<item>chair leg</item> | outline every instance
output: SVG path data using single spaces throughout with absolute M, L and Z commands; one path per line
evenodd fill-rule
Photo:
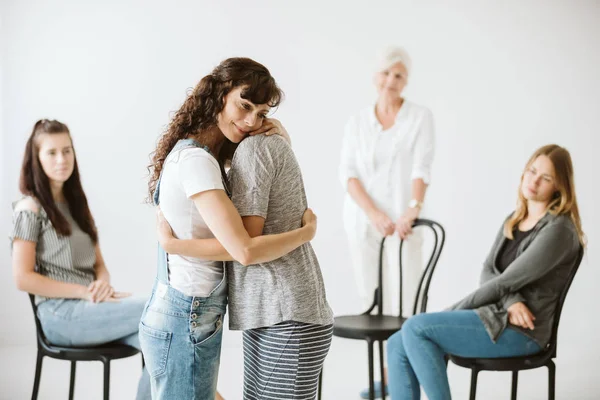
M 106 359 L 102 360 L 102 361 L 104 365 L 104 400 L 109 400 L 110 379 L 110 360 Z
M 70 383 L 69 392 L 69 400 L 73 400 L 74 396 L 75 377 L 76 373 L 76 361 L 71 361 Z
M 556 368 L 554 363 L 552 360 L 548 360 L 550 361 L 545 365 L 548 367 L 549 378 L 549 382 L 548 399 L 551 400 L 555 400 L 555 376 Z
M 322 399 L 322 388 L 323 372 L 324 366 L 323 366 L 319 374 L 318 380 L 318 384 L 317 399 L 320 400 Z
M 518 375 L 519 371 L 513 371 L 512 374 L 512 383 L 511 396 L 511 400 L 517 400 L 518 377 Z
M 32 400 L 37 400 L 39 388 L 43 359 L 44 355 L 38 350 L 36 364 L 34 383 L 32 395 Z
M 380 367 L 380 371 L 382 390 L 382 399 L 384 400 L 386 399 L 385 388 L 385 377 L 384 360 L 383 341 L 379 341 L 379 355 Z
M 474 400 L 476 399 L 477 379 L 479 371 L 473 367 L 471 377 L 470 400 Z
M 368 347 L 368 351 L 369 373 L 369 398 L 370 400 L 374 400 L 375 398 L 374 383 L 374 360 L 373 341 L 370 339 L 367 340 Z

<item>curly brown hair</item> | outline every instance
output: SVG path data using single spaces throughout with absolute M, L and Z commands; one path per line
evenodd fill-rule
M 266 104 L 270 107 L 278 107 L 283 97 L 283 93 L 266 67 L 250 58 L 228 58 L 220 63 L 210 74 L 202 78 L 195 88 L 190 93 L 171 121 L 166 130 L 159 140 L 156 149 L 151 155 L 151 163 L 148 167 L 150 178 L 148 186 L 148 202 L 152 202 L 152 198 L 166 158 L 177 142 L 190 136 L 199 134 L 201 142 L 202 133 L 217 125 L 217 117 L 224 107 L 227 94 L 233 89 L 242 86 L 241 97 L 257 105 Z M 221 148 L 217 157 L 223 172 L 225 163 L 231 160 L 238 145 L 225 138 L 225 142 Z

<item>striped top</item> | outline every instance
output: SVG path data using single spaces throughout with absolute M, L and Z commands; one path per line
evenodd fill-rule
M 11 246 L 14 239 L 19 239 L 36 242 L 36 271 L 41 274 L 57 281 L 79 284 L 87 286 L 95 280 L 95 272 L 94 267 L 96 260 L 95 245 L 89 236 L 81 230 L 73 218 L 66 203 L 56 203 L 58 208 L 70 224 L 72 232 L 70 236 L 66 237 L 57 233 L 44 209 L 37 202 L 39 209 L 38 213 L 28 210 L 18 210 L 13 213 L 13 228 L 10 236 Z M 36 304 L 43 302 L 48 298 L 36 295 Z M 18 202 L 14 202 L 13 209 L 14 209 Z

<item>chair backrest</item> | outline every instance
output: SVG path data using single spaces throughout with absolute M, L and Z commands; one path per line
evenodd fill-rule
M 583 246 L 581 246 L 578 253 L 575 263 L 570 272 L 567 280 L 560 294 L 555 311 L 551 337 L 548 346 L 545 350 L 546 352 L 551 354 L 551 357 L 556 357 L 558 331 L 562 309 L 568 292 L 583 258 L 584 252 Z
M 430 283 L 445 242 L 445 230 L 440 224 L 432 220 L 424 219 L 417 219 L 413 224 L 413 228 L 417 228 L 422 226 L 430 228 L 433 233 L 434 242 L 433 247 L 426 266 L 421 275 L 417 289 L 413 309 L 413 315 L 416 314 L 418 309 L 422 312 L 426 311 Z M 385 237 L 381 240 L 378 271 L 378 286 L 375 292 L 374 301 L 371 307 L 366 313 L 370 313 L 376 306 L 378 309 L 378 315 L 383 315 L 383 261 Z M 399 248 L 399 287 L 401 291 L 403 286 L 402 270 L 403 266 L 402 261 L 402 252 L 404 240 L 401 240 Z M 400 292 L 399 303 L 400 317 L 402 317 L 403 297 Z
M 31 303 L 34 319 L 36 327 L 36 335 L 37 339 L 38 347 L 48 348 L 50 345 L 44 334 L 42 329 L 41 324 L 37 315 L 37 307 L 35 303 L 35 296 L 29 293 L 28 295 Z

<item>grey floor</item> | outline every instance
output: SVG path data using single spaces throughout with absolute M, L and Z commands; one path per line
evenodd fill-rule
M 335 338 L 325 366 L 323 394 L 325 400 L 359 400 L 358 392 L 367 384 L 366 347 L 364 343 Z M 30 399 L 34 373 L 36 349 L 33 344 L 28 346 L 0 347 L 0 399 Z M 557 365 L 557 399 L 593 400 L 600 399 L 600 373 L 591 369 L 573 367 L 580 361 L 593 366 L 593 361 L 580 357 L 578 361 L 564 352 L 560 355 Z M 241 337 L 239 333 L 225 332 L 219 381 L 219 389 L 227 400 L 241 400 L 243 365 L 242 367 Z M 39 399 L 68 399 L 69 362 L 45 358 L 42 374 Z M 137 381 L 140 373 L 140 356 L 117 361 L 112 364 L 111 383 L 111 399 L 134 399 Z M 101 363 L 78 363 L 75 398 L 89 400 L 102 399 L 102 370 Z M 488 373 L 480 374 L 478 400 L 510 399 L 510 375 L 506 373 Z M 547 389 L 546 370 L 524 371 L 520 376 L 519 398 L 526 400 L 547 399 Z M 451 365 L 449 373 L 454 399 L 468 399 L 469 372 Z

